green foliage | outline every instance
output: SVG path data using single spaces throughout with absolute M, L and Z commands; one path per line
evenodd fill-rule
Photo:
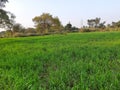
M 25 29 L 21 24 L 17 23 L 15 25 L 14 23 L 12 30 L 15 34 L 17 32 L 21 33 L 25 32 Z
M 48 13 L 43 13 L 42 15 L 34 17 L 33 20 L 33 21 L 35 24 L 35 26 L 39 33 L 44 34 L 44 33 L 53 32 L 60 31 L 62 26 L 60 21 L 58 17 L 54 17 Z
M 9 1 L 7 0 L 0 0 L 0 28 L 4 28 L 11 29 L 13 25 L 15 17 L 14 14 L 11 13 L 2 9 L 5 7 L 5 3 Z
M 111 24 L 110 27 L 115 28 L 117 27 L 120 28 L 120 21 L 116 22 L 112 22 L 112 26 Z
M 64 31 L 71 32 L 78 32 L 79 29 L 77 27 L 73 26 L 72 25 L 69 21 L 68 25 L 67 23 L 64 29 L 66 30 Z
M 54 35 L 37 37 L 19 38 L 0 39 L 0 90 L 119 90 L 120 88 L 120 32 L 108 32 L 110 33 L 104 32 L 98 33 L 78 33 L 63 35 Z
M 105 25 L 103 25 L 107 22 L 103 21 L 105 22 L 100 22 L 101 20 L 101 18 L 96 18 L 94 19 L 88 19 L 88 21 L 87 21 L 90 29 L 91 28 L 105 28 Z
M 65 30 L 70 31 L 71 31 L 72 27 L 72 24 L 70 22 L 65 26 Z

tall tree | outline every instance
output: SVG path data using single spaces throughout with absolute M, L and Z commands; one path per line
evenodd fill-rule
M 35 24 L 36 29 L 41 33 L 50 32 L 51 31 L 58 30 L 61 25 L 61 23 L 58 18 L 59 17 L 54 17 L 48 13 L 43 13 L 42 15 L 38 16 L 37 16 L 32 19 Z
M 50 28 L 50 27 L 52 23 L 52 15 L 51 15 L 48 13 L 44 13 L 40 16 L 37 16 L 33 18 L 33 21 L 35 24 L 36 29 L 41 33 L 44 33 L 45 30 Z
M 100 22 L 101 18 L 96 18 L 97 19 L 94 19 L 96 29 L 98 27 L 99 27 Z
M 2 9 L 6 6 L 4 5 L 9 1 L 7 0 L 0 0 L 0 28 L 7 28 L 11 29 L 14 22 L 14 20 L 15 16 L 11 13 L 7 11 L 6 11 Z

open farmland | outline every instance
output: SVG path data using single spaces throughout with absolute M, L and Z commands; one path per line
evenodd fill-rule
M 73 33 L 65 35 L 54 35 L 44 36 L 32 37 L 12 38 L 6 38 L 0 39 L 0 90 L 120 90 L 120 32 L 97 32 L 93 33 Z

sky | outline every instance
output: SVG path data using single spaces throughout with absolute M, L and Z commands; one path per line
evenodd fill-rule
M 54 16 L 58 16 L 62 24 L 65 25 L 69 22 L 74 26 L 79 27 L 84 26 L 82 25 L 87 25 L 87 19 L 92 19 L 98 17 L 99 17 L 103 20 L 101 21 L 106 21 L 106 23 L 111 23 L 113 21 L 119 21 L 120 19 L 120 0 L 9 0 L 9 3 L 6 4 L 6 6 L 5 10 L 12 12 L 16 17 L 15 21 L 18 23 L 20 23 L 25 27 L 34 27 L 34 23 L 32 22 L 32 18 L 36 17 L 34 16 L 39 16 L 43 13 L 49 13 Z

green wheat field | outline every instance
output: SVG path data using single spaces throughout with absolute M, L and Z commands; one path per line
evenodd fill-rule
M 120 32 L 94 32 L 92 33 L 71 33 L 64 35 L 54 35 L 42 36 L 14 38 L 1 38 L 0 41 L 0 90 L 120 90 Z

